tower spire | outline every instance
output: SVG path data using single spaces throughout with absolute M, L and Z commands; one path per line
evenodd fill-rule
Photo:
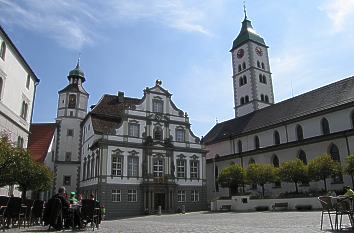
M 80 68 L 80 60 L 81 52 L 80 54 L 79 52 L 78 57 L 76 68 Z
M 247 15 L 246 6 L 245 0 L 243 2 L 243 6 L 245 19 L 247 19 Z

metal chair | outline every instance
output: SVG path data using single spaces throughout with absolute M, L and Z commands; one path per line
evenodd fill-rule
M 99 204 L 94 200 L 86 199 L 82 199 L 84 200 L 81 200 L 82 205 L 81 210 L 81 220 L 86 222 L 86 224 L 90 222 L 91 224 L 92 230 L 94 230 L 96 228 L 94 227 L 99 228 L 99 224 L 100 218 L 99 216 L 100 212 Z
M 353 220 L 352 216 L 353 212 L 352 207 L 351 209 L 352 204 L 350 199 L 343 197 L 345 198 L 340 198 L 338 199 L 336 205 L 335 203 L 336 215 L 335 229 L 338 230 L 342 230 L 342 221 L 343 215 L 347 215 L 349 219 L 352 226 L 353 226 Z M 339 227 L 338 224 L 338 217 L 340 217 L 339 222 Z
M 332 197 L 328 196 L 322 196 L 318 197 L 318 199 L 320 202 L 322 206 L 321 217 L 321 228 L 320 228 L 322 231 L 323 223 L 323 217 L 325 214 L 328 215 L 332 231 L 333 230 L 334 230 L 331 216 L 337 217 L 337 213 L 336 209 L 333 204 L 332 201 Z
M 40 200 L 35 200 L 33 204 L 33 206 L 31 212 L 31 224 L 34 224 L 34 221 L 39 222 L 41 225 L 43 221 L 43 213 L 44 201 Z
M 6 207 L 5 206 L 4 215 L 4 219 L 5 217 L 7 221 L 7 225 L 11 224 L 10 223 L 11 221 L 12 225 L 14 225 L 14 221 L 17 221 L 18 226 L 20 229 L 22 221 L 26 220 L 25 219 L 25 212 L 21 205 L 22 205 L 22 199 L 19 197 L 10 197 Z

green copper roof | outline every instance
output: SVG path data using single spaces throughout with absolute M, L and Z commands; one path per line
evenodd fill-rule
M 244 20 L 242 23 L 242 27 L 240 32 L 236 39 L 233 42 L 233 46 L 231 50 L 229 51 L 231 51 L 238 47 L 249 40 L 265 46 L 266 46 L 264 39 L 257 34 L 253 28 L 251 23 L 246 16 Z
M 80 77 L 84 83 L 85 79 L 84 73 L 80 68 L 80 63 L 79 59 L 75 68 L 69 72 L 68 80 L 69 79 L 73 76 Z

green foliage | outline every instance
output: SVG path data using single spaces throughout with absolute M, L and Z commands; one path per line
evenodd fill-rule
M 349 155 L 346 159 L 347 163 L 345 167 L 344 168 L 344 172 L 349 175 L 354 176 L 354 154 Z
M 248 182 L 256 184 L 261 185 L 262 189 L 262 195 L 264 198 L 264 185 L 267 183 L 273 182 L 278 180 L 277 173 L 278 173 L 276 168 L 269 164 L 250 164 L 248 168 L 246 170 L 246 175 Z
M 19 189 L 25 193 L 27 190 L 40 191 L 45 191 L 49 189 L 52 183 L 53 177 L 53 173 L 44 165 L 36 162 L 32 160 L 30 155 L 28 151 L 23 149 L 13 147 L 7 138 L 3 137 L 0 140 L 0 186 L 11 185 L 15 184 L 19 185 Z
M 323 180 L 325 188 L 325 192 L 327 189 L 326 179 L 331 176 L 338 175 L 341 173 L 341 169 L 340 164 L 332 159 L 330 155 L 321 155 L 310 161 L 308 165 L 308 170 L 309 178 L 312 180 L 316 181 Z
M 230 189 L 230 192 L 235 191 L 237 192 L 238 191 L 238 187 L 244 183 L 245 173 L 244 169 L 239 165 L 237 164 L 231 164 L 231 165 L 223 169 L 220 174 L 218 178 L 218 182 L 221 186 L 225 188 L 226 187 Z
M 298 193 L 298 183 L 301 182 L 306 182 L 308 177 L 307 172 L 306 166 L 301 160 L 297 159 L 295 160 L 291 160 L 287 161 L 282 164 L 281 165 L 279 169 L 279 176 L 282 181 L 295 183 L 296 193 Z

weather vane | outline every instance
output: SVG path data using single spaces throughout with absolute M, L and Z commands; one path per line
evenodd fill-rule
M 247 18 L 246 7 L 246 5 L 245 0 L 243 0 L 243 6 L 244 10 L 245 20 Z

